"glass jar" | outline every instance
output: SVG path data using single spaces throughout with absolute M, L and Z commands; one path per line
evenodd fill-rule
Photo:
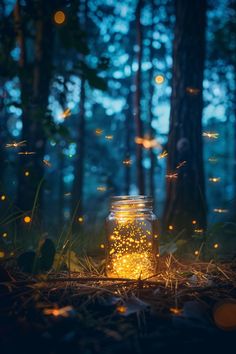
M 153 212 L 153 202 L 151 197 L 143 196 L 114 196 L 111 201 L 111 208 L 110 213 L 106 220 L 107 242 L 107 246 L 106 273 L 108 277 L 115 277 L 135 279 L 139 278 L 144 279 L 156 274 L 157 269 L 158 247 L 158 241 L 157 218 Z

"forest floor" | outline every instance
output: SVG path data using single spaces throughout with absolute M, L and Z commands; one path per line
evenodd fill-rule
M 30 276 L 20 272 L 7 270 L 1 266 L 0 271 L 0 354 L 17 353 L 69 354 L 73 353 L 92 354 L 96 353 L 113 354 L 122 352 L 136 354 L 161 352 L 166 353 L 232 352 L 231 348 L 235 347 L 236 313 L 236 263 L 191 263 L 181 264 L 175 258 L 162 258 L 159 275 L 150 280 L 112 280 L 93 274 L 83 274 L 63 272 Z

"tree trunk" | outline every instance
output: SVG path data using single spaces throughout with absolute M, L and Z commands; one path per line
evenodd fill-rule
M 81 80 L 80 95 L 79 112 L 78 133 L 77 152 L 78 156 L 75 162 L 75 176 L 73 185 L 72 202 L 72 216 L 77 208 L 77 216 L 82 217 L 84 212 L 83 207 L 83 202 L 84 180 L 84 166 L 85 144 L 85 127 L 86 123 L 85 116 L 85 111 L 86 89 L 86 82 L 84 77 L 82 75 Z M 83 25 L 85 32 L 86 30 L 88 11 L 88 0 L 84 0 L 84 11 L 83 9 L 84 16 Z M 77 227 L 74 228 L 77 229 Z
M 15 21 L 17 30 L 18 40 L 21 52 L 21 56 L 19 62 L 22 108 L 22 140 L 27 140 L 27 146 L 22 152 L 26 150 L 35 154 L 30 155 L 21 155 L 18 190 L 18 207 L 24 211 L 32 209 L 34 202 L 37 189 L 44 176 L 44 166 L 43 161 L 45 153 L 46 136 L 44 130 L 44 124 L 48 124 L 47 111 L 48 100 L 52 67 L 52 48 L 53 40 L 52 7 L 42 0 L 37 3 L 36 11 L 34 47 L 32 49 L 34 53 L 34 62 L 31 64 L 26 55 L 26 36 L 21 14 L 20 2 L 18 0 L 15 7 Z M 38 199 L 38 204 L 42 204 L 42 189 L 40 189 Z M 25 169 L 30 171 L 30 178 L 25 178 L 24 173 Z
M 172 225 L 176 232 L 185 230 L 186 237 L 190 235 L 194 228 L 206 228 L 206 207 L 204 185 L 204 180 L 202 144 L 202 114 L 203 104 L 202 91 L 205 49 L 205 32 L 206 0 L 193 0 L 191 1 L 176 1 L 176 19 L 173 58 L 173 75 L 171 105 L 170 122 L 170 127 L 168 141 L 167 184 L 167 195 L 164 214 L 164 226 Z M 180 163 L 183 167 L 177 168 Z M 176 178 L 172 174 L 177 173 Z M 193 220 L 197 221 L 193 226 Z
M 127 106 L 125 120 L 125 149 L 124 178 L 124 193 L 125 195 L 129 195 L 130 191 L 131 175 L 131 165 L 132 161 L 130 160 L 131 158 L 131 144 L 130 146 L 131 140 L 131 121 L 132 111 L 131 106 L 132 108 L 131 98 L 131 94 L 129 93 L 127 100 Z
M 72 204 L 72 215 L 77 207 L 77 215 L 82 217 L 83 213 L 83 197 L 84 175 L 84 150 L 85 138 L 84 140 L 85 132 L 85 96 L 86 98 L 85 91 L 85 80 L 83 77 L 81 80 L 81 85 L 79 111 L 78 137 L 77 148 L 77 152 L 78 156 L 75 162 L 75 176 L 73 186 L 73 191 L 72 195 L 73 199 Z
M 134 114 L 136 130 L 136 136 L 143 139 L 143 125 L 141 117 L 141 67 L 143 47 L 142 40 L 142 27 L 140 19 L 141 15 L 141 10 L 143 5 L 143 1 L 139 0 L 137 5 L 136 12 L 136 31 L 137 41 L 136 43 L 138 47 L 137 57 L 137 61 L 138 69 L 135 76 L 135 88 L 136 86 L 134 101 Z M 142 144 L 137 144 L 136 149 L 136 157 L 137 179 L 137 184 L 138 190 L 141 195 L 145 194 L 144 170 L 142 165 L 143 155 L 143 148 Z
M 151 3 L 152 22 L 150 30 L 151 35 L 150 54 L 150 60 L 152 64 L 152 66 L 150 70 L 150 77 L 149 81 L 150 87 L 149 95 L 150 93 L 149 110 L 149 123 L 148 121 L 149 129 L 149 136 L 152 141 L 153 137 L 153 132 L 152 123 L 153 119 L 152 106 L 154 91 L 154 69 L 153 62 L 154 52 L 153 44 L 154 22 L 154 7 L 155 9 L 154 1 L 152 0 Z M 149 193 L 153 198 L 153 203 L 155 203 L 155 183 L 154 179 L 155 171 L 155 155 L 152 147 L 149 150 L 150 167 L 149 172 Z

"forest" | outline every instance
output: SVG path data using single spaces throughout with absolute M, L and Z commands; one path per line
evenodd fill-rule
M 187 350 L 190 345 L 179 332 L 182 325 L 188 330 L 193 342 L 213 345 L 212 338 L 219 333 L 216 347 L 232 340 L 236 325 L 236 111 L 236 0 L 0 0 L 0 294 L 0 300 L 0 338 L 5 336 L 4 353 L 16 352 L 17 345 L 27 354 L 35 337 L 39 346 L 34 352 L 57 353 L 117 353 L 122 350 L 139 354 L 145 351 L 147 338 L 152 338 L 148 346 L 149 354 L 161 348 L 172 349 L 171 338 L 177 340 L 177 350 Z M 214 327 L 209 333 L 201 305 L 204 301 L 212 312 Z M 194 282 L 199 306 L 185 307 L 194 297 L 191 290 Z M 224 301 L 225 306 L 219 316 L 213 305 Z M 10 331 L 16 327 L 15 346 L 10 339 Z M 161 315 L 161 320 L 148 312 L 150 307 Z M 192 317 L 200 321 L 196 336 Z M 66 339 L 62 345 L 58 341 L 61 332 Z M 109 313 L 115 310 L 115 317 L 107 320 Z M 160 300 L 153 299 L 158 290 L 160 294 Z M 21 326 L 23 322 L 25 327 L 22 340 Z M 168 336 L 164 335 L 161 328 L 167 328 Z M 102 322 L 96 326 L 96 315 Z M 175 322 L 169 328 L 169 317 Z M 65 283 L 69 293 L 63 292 Z M 157 337 L 161 341 L 153 345 Z M 15 311 L 18 306 L 24 310 Z

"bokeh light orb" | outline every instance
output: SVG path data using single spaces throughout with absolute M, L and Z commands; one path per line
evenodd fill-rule
M 23 220 L 25 224 L 26 223 L 30 223 L 31 221 L 31 217 L 29 216 L 25 216 Z
M 163 84 L 163 83 L 165 79 L 163 75 L 160 74 L 156 76 L 155 79 L 155 83 L 159 85 L 162 84 Z
M 61 25 L 65 22 L 66 18 L 65 13 L 63 11 L 59 10 L 60 11 L 56 11 L 54 14 L 54 22 L 59 25 Z

